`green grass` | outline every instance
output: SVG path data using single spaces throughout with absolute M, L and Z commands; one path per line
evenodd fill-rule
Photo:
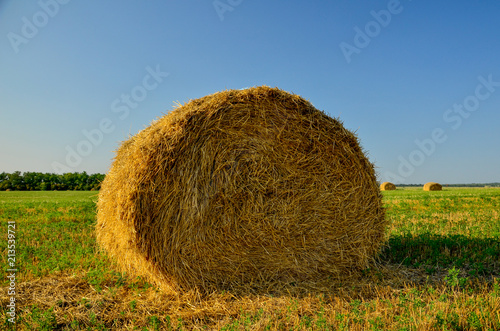
M 96 192 L 0 192 L 0 220 L 14 220 L 16 224 L 16 256 L 18 272 L 18 277 L 22 278 L 42 277 L 50 274 L 64 272 L 73 272 L 90 269 L 99 264 L 100 260 L 94 254 L 96 246 L 93 234 L 93 227 L 95 223 L 95 208 Z M 2 266 L 7 269 L 6 253 L 1 258 Z M 1 247 L 6 247 L 5 236 L 0 241 Z M 2 279 L 5 285 L 7 280 Z
M 151 284 L 118 272 L 114 264 L 96 246 L 94 230 L 96 192 L 0 192 L 0 219 L 2 223 L 0 240 L 2 269 L 7 270 L 7 221 L 16 221 L 16 250 L 18 301 L 17 330 L 97 330 L 120 329 L 153 330 L 250 330 L 500 330 L 500 188 L 446 188 L 438 192 L 425 192 L 419 189 L 401 189 L 383 192 L 389 222 L 386 244 L 378 257 L 378 262 L 347 284 L 328 283 L 320 289 L 299 293 L 259 293 L 237 296 L 227 293 L 216 293 L 202 300 L 192 293 L 176 294 L 163 292 Z M 1 277 L 0 329 L 15 329 L 7 320 L 6 312 L 8 279 Z
M 387 215 L 391 223 L 389 230 L 388 247 L 382 251 L 381 258 L 386 261 L 416 267 L 422 266 L 431 271 L 439 267 L 444 268 L 458 267 L 467 270 L 472 277 L 478 274 L 489 275 L 500 275 L 500 227 L 499 214 L 500 208 L 499 189 L 471 188 L 461 189 L 457 187 L 438 192 L 425 192 L 413 189 L 398 191 L 384 191 L 387 210 Z

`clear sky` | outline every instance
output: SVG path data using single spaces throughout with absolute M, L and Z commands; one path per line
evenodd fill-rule
M 0 0 L 0 171 L 77 172 L 106 173 L 119 143 L 180 103 L 222 90 L 267 85 L 299 94 L 331 116 L 340 118 L 348 129 L 356 132 L 371 161 L 375 163 L 379 180 L 400 183 L 424 183 L 430 181 L 445 183 L 500 182 L 500 1 L 425 1 L 421 0 L 359 1 L 168 0 L 133 1 L 61 0 L 20 1 Z

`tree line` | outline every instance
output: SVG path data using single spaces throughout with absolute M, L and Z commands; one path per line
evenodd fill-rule
M 474 183 L 454 184 L 442 184 L 443 187 L 500 187 L 500 183 L 496 182 L 491 182 L 493 183 Z M 420 187 L 425 185 L 423 184 L 398 184 L 395 186 L 402 187 Z
M 99 190 L 101 183 L 104 180 L 105 174 L 92 174 L 90 175 L 85 172 L 78 173 L 78 172 L 61 174 L 32 172 L 23 172 L 17 171 L 12 173 L 8 173 L 4 172 L 0 173 L 0 191 L 12 190 L 25 191 L 42 190 L 40 191 L 53 190 Z

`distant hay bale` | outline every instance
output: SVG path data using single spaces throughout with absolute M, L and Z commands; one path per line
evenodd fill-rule
M 396 190 L 396 186 L 393 183 L 389 182 L 383 182 L 380 186 L 380 190 L 383 191 Z
M 278 89 L 263 86 L 241 90 L 228 90 L 190 101 L 160 118 L 121 145 L 99 193 L 96 231 L 98 243 L 118 262 L 123 271 L 142 276 L 160 285 L 180 289 L 196 288 L 205 291 L 247 284 L 257 285 L 275 281 L 313 281 L 328 277 L 341 277 L 350 271 L 366 267 L 368 261 L 378 250 L 384 237 L 386 221 L 373 166 L 364 154 L 355 135 L 344 128 L 338 120 L 331 118 L 300 97 Z
M 423 188 L 424 191 L 441 191 L 443 186 L 438 183 L 433 182 L 429 182 L 425 184 Z

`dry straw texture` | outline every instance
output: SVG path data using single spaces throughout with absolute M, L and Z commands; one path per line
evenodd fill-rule
M 99 244 L 129 273 L 145 277 L 171 289 L 197 289 L 204 291 L 237 287 L 243 284 L 262 287 L 271 282 L 313 281 L 329 277 L 339 277 L 367 265 L 368 260 L 377 252 L 384 238 L 386 223 L 382 201 L 373 166 L 365 156 L 354 134 L 344 128 L 340 122 L 327 116 L 300 97 L 278 89 L 264 86 L 242 90 L 228 90 L 188 102 L 160 118 L 121 145 L 99 194 L 96 231 Z
M 383 191 L 394 190 L 396 190 L 396 186 L 393 183 L 389 182 L 385 182 L 380 185 L 380 189 Z
M 425 184 L 423 188 L 424 191 L 441 191 L 443 186 L 438 183 L 433 182 L 429 182 Z

